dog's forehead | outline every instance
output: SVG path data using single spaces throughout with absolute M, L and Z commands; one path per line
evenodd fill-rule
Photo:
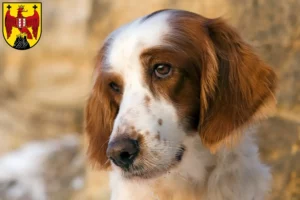
M 136 20 L 116 30 L 109 38 L 111 41 L 108 48 L 107 53 L 106 59 L 107 65 L 111 70 L 115 72 L 124 74 L 125 72 L 130 70 L 131 72 L 138 71 L 141 66 L 139 58 L 143 50 L 149 48 L 162 44 L 163 36 L 170 32 L 170 27 L 168 22 L 171 12 L 167 11 L 163 11 L 154 15 L 150 17 L 143 17 Z

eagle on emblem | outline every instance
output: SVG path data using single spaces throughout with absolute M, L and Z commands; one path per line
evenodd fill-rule
M 11 6 L 9 5 L 8 4 L 8 9 L 5 16 L 5 24 L 7 36 L 7 40 L 11 35 L 13 27 L 18 28 L 21 34 L 26 34 L 27 38 L 29 39 L 33 39 L 33 35 L 35 39 L 37 39 L 38 33 L 38 29 L 40 25 L 40 19 L 39 14 L 36 10 L 37 6 L 35 5 L 33 6 L 34 10 L 34 14 L 32 16 L 24 17 L 22 13 L 24 12 L 28 12 L 28 10 L 24 10 L 24 6 L 22 5 L 19 6 L 17 16 L 15 17 L 10 14 L 10 10 Z M 32 34 L 29 29 L 27 29 L 31 27 L 32 29 Z

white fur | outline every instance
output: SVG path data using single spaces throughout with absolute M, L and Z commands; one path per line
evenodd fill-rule
M 264 200 L 269 189 L 271 178 L 268 167 L 260 163 L 256 146 L 253 142 L 251 137 L 247 136 L 233 152 L 221 151 L 215 155 L 211 155 L 202 145 L 198 137 L 186 139 L 185 145 L 189 145 L 187 153 L 178 167 L 158 178 L 147 180 L 127 180 L 122 177 L 120 173 L 112 171 L 110 177 L 110 184 L 112 192 L 111 200 L 139 200 L 166 199 L 159 196 L 161 190 L 173 193 L 173 197 L 169 195 L 167 199 L 181 200 L 179 199 L 208 200 Z M 188 198 L 183 198 L 181 194 L 188 194 Z M 157 193 L 157 184 L 160 189 Z M 213 167 L 213 169 L 208 168 Z
M 149 160 L 159 168 L 165 167 L 165 174 L 149 179 L 129 179 L 122 176 L 121 170 L 112 163 L 113 167 L 110 184 L 112 191 L 111 200 L 182 199 L 225 200 L 262 200 L 269 188 L 270 174 L 267 167 L 261 164 L 259 160 L 256 146 L 252 141 L 250 134 L 246 134 L 237 147 L 230 151 L 224 148 L 215 155 L 211 154 L 202 144 L 198 135 L 187 136 L 179 124 L 175 107 L 162 98 L 154 99 L 143 81 L 142 68 L 139 57 L 143 49 L 162 44 L 161 37 L 170 32 L 168 21 L 172 11 L 164 11 L 143 22 L 141 18 L 115 31 L 110 37 L 112 41 L 106 55 L 107 70 L 121 75 L 124 80 L 124 92 L 118 115 L 115 121 L 110 141 L 122 134 L 132 125 L 145 137 L 146 152 L 148 150 Z M 187 147 L 181 162 L 173 168 L 169 166 L 181 143 Z M 145 95 L 150 96 L 152 101 L 149 108 L 145 107 L 144 99 Z M 161 141 L 153 139 L 159 130 Z M 157 125 L 157 119 L 163 119 L 163 126 Z M 149 150 L 155 151 L 159 156 L 153 156 Z M 162 140 L 167 140 L 167 144 L 163 143 Z M 167 198 L 163 195 L 170 194 Z M 137 162 L 143 162 L 137 158 Z M 145 134 L 148 130 L 149 134 Z

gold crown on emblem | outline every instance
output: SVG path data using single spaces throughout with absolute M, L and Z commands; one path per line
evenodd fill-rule
M 20 5 L 17 7 L 21 8 L 24 8 L 24 5 Z

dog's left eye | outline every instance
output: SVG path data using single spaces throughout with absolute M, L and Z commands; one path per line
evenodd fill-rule
M 120 85 L 119 87 L 115 82 L 110 82 L 109 85 L 112 90 L 118 93 L 122 92 L 121 91 Z
M 156 64 L 154 67 L 154 71 L 155 75 L 159 78 L 165 78 L 169 76 L 170 74 L 171 76 L 172 68 L 169 64 Z

